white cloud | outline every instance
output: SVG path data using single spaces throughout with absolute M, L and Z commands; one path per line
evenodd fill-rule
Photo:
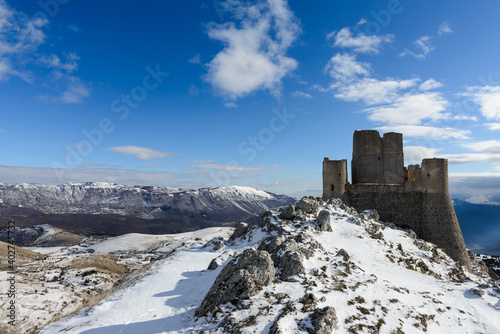
M 194 64 L 201 64 L 201 58 L 200 54 L 196 54 L 196 55 L 189 59 L 188 62 Z
M 62 103 L 81 103 L 84 98 L 90 96 L 90 88 L 85 84 L 77 77 L 70 77 L 68 85 L 66 91 L 63 92 L 61 97 L 58 100 Z
M 489 129 L 493 131 L 500 130 L 500 123 L 486 123 L 485 125 L 489 127 Z
M 145 160 L 150 160 L 162 158 L 166 157 L 173 154 L 173 153 L 158 151 L 150 148 L 135 146 L 122 146 L 118 147 L 107 148 L 111 151 L 117 152 L 128 155 L 135 155 L 138 159 Z
M 462 130 L 449 127 L 436 127 L 420 125 L 393 125 L 389 126 L 382 126 L 375 128 L 383 132 L 398 132 L 403 134 L 408 137 L 414 137 L 426 139 L 470 139 L 469 135 L 472 133 L 468 130 Z
M 420 90 L 424 91 L 431 90 L 442 87 L 442 83 L 439 82 L 431 78 L 423 82 L 419 87 Z
M 237 108 L 238 106 L 237 104 L 231 101 L 228 101 L 224 103 L 224 106 L 227 108 Z
M 189 160 L 189 162 L 191 162 L 201 164 L 207 164 L 215 162 L 215 160 Z
M 327 35 L 327 39 L 334 39 L 334 46 L 352 49 L 356 52 L 363 53 L 378 53 L 383 43 L 390 43 L 394 40 L 394 36 L 390 34 L 382 35 L 371 35 L 369 36 L 363 33 L 358 33 L 355 37 L 351 32 L 350 28 L 346 27 L 337 32 L 335 31 Z
M 405 146 L 404 149 L 404 156 L 405 162 L 410 163 L 418 163 L 418 164 L 424 159 L 429 158 L 433 158 L 438 156 L 438 152 L 442 150 L 439 148 L 431 148 L 420 146 Z
M 201 170 L 224 171 L 227 172 L 242 172 L 249 173 L 262 172 L 274 167 L 274 166 L 269 167 L 265 166 L 261 167 L 249 167 L 241 166 L 234 164 L 197 164 L 199 165 L 181 167 L 184 170 L 194 171 Z
M 417 58 L 422 59 L 426 58 L 426 57 L 429 53 L 435 49 L 436 48 L 432 46 L 431 41 L 431 37 L 429 36 L 423 36 L 418 39 L 414 41 L 414 43 L 418 50 L 418 52 L 415 52 L 408 49 L 406 49 L 399 55 L 401 56 L 405 56 L 410 55 Z
M 32 75 L 25 68 L 30 59 L 41 44 L 45 43 L 46 37 L 43 31 L 44 27 L 49 23 L 46 19 L 38 18 L 30 18 L 26 15 L 11 8 L 7 4 L 4 0 L 0 0 L 0 80 L 7 80 L 11 76 L 17 76 L 26 81 L 30 81 Z
M 362 62 L 358 62 L 355 55 L 347 54 L 342 54 L 338 53 L 330 59 L 328 63 L 324 69 L 333 79 L 345 81 L 349 81 L 358 78 L 358 76 L 368 76 L 370 72 L 370 64 Z
M 481 112 L 486 119 L 493 120 L 500 120 L 500 86 L 485 86 L 483 87 L 468 87 L 468 90 L 472 93 L 467 93 L 463 95 L 468 95 L 473 97 L 474 101 L 479 104 Z
M 68 73 L 74 72 L 78 69 L 78 65 L 77 61 L 81 58 L 75 53 L 65 53 L 66 62 L 61 62 L 61 59 L 57 55 L 53 54 L 49 56 L 42 56 L 40 60 L 43 65 L 50 68 L 63 70 Z
M 291 93 L 291 96 L 294 97 L 300 97 L 310 99 L 313 97 L 309 94 L 301 91 L 295 91 Z
M 413 125 L 419 125 L 423 120 L 428 119 L 434 121 L 447 118 L 450 115 L 441 113 L 445 110 L 449 103 L 438 93 L 424 93 L 420 94 L 408 94 L 397 98 L 389 106 L 381 106 L 370 108 L 365 110 L 370 113 L 369 117 L 370 121 L 386 123 L 390 125 L 400 124 Z
M 450 27 L 448 22 L 446 21 L 440 25 L 440 26 L 438 30 L 438 34 L 439 36 L 450 33 L 453 33 L 453 31 Z
M 363 78 L 363 79 L 351 84 L 346 85 L 339 87 L 334 95 L 337 98 L 345 101 L 354 102 L 362 102 L 368 105 L 374 105 L 384 103 L 389 103 L 395 101 L 399 96 L 399 91 L 407 89 L 416 85 L 418 79 L 404 80 L 396 80 L 390 79 L 383 81 L 371 78 Z
M 229 99 L 236 99 L 247 95 L 256 90 L 266 89 L 278 95 L 282 78 L 297 68 L 298 64 L 296 60 L 286 56 L 287 51 L 300 33 L 301 29 L 296 18 L 289 8 L 285 0 L 276 0 L 260 1 L 256 4 L 252 5 L 242 1 L 234 0 L 225 3 L 222 7 L 231 12 L 240 22 L 240 28 L 232 22 L 221 24 L 209 24 L 208 29 L 208 34 L 211 39 L 222 41 L 226 47 L 214 57 L 208 65 L 209 69 L 207 79 L 214 87 L 218 93 Z
M 500 159 L 500 140 L 490 140 L 488 141 L 484 141 L 469 143 L 464 144 L 464 147 L 468 148 L 477 152 L 493 154 L 497 154 Z
M 457 120 L 463 120 L 478 121 L 478 118 L 475 116 L 473 116 L 461 114 L 460 115 L 456 115 L 452 117 L 452 119 Z

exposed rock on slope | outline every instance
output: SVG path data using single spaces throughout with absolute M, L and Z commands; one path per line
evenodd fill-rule
M 98 331 L 104 333 L 111 332 L 134 333 L 150 332 L 183 333 L 302 333 L 391 333 L 500 333 L 500 284 L 489 277 L 481 263 L 475 262 L 473 272 L 467 272 L 436 246 L 417 238 L 413 232 L 403 230 L 391 224 L 376 222 L 377 214 L 372 211 L 357 212 L 334 199 L 326 203 L 316 199 L 306 198 L 312 210 L 303 207 L 283 214 L 286 210 L 265 212 L 258 225 L 248 228 L 241 227 L 236 236 L 223 243 L 218 237 L 208 242 L 186 243 L 164 259 L 157 262 L 157 269 L 132 288 L 104 301 L 92 310 L 52 325 L 40 332 L 44 334 L 65 331 L 76 333 Z M 331 232 L 318 227 L 328 219 L 317 215 L 324 211 L 328 212 Z

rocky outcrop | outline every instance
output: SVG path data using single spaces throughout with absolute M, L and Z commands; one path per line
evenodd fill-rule
M 316 309 L 310 316 L 310 321 L 313 327 L 311 332 L 309 329 L 309 333 L 322 334 L 331 334 L 338 325 L 338 320 L 335 308 L 330 306 L 328 306 L 321 309 Z
M 229 240 L 232 241 L 243 236 L 248 232 L 249 228 L 249 224 L 242 222 L 240 222 L 237 226 L 230 238 Z
M 231 302 L 235 302 L 242 299 L 246 299 L 254 295 L 259 291 L 260 287 L 268 285 L 274 281 L 275 272 L 273 262 L 268 252 L 251 249 L 247 249 L 225 266 L 198 308 L 195 313 L 196 316 L 203 316 L 209 313 L 215 313 L 219 305 Z
M 319 203 L 315 198 L 311 197 L 303 197 L 299 202 L 297 206 L 298 209 L 306 213 L 316 215 L 319 209 Z

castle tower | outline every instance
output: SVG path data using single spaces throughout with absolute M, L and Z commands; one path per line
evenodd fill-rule
M 448 163 L 447 159 L 424 159 L 417 180 L 423 193 L 422 214 L 422 223 L 420 227 L 420 231 L 415 231 L 418 235 L 424 239 L 434 243 L 443 249 L 450 256 L 470 269 L 470 261 L 456 214 L 449 194 L 448 179 Z
M 323 163 L 323 199 L 337 198 L 341 198 L 345 194 L 348 175 L 347 174 L 347 160 L 329 160 L 329 158 L 325 157 Z
M 405 181 L 404 158 L 403 153 L 402 134 L 398 133 L 387 133 L 381 138 L 378 131 L 374 130 L 365 130 L 361 131 L 355 131 L 353 138 L 353 155 L 351 167 L 352 171 L 352 184 L 370 183 L 379 184 L 403 184 Z

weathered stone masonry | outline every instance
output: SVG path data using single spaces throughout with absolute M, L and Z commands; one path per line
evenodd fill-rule
M 418 236 L 439 246 L 455 260 L 470 268 L 470 262 L 455 212 L 449 195 L 448 182 L 448 161 L 444 159 L 424 159 L 421 165 L 411 165 L 404 167 L 403 145 L 402 134 L 398 133 L 385 133 L 381 139 L 378 131 L 371 130 L 355 131 L 353 143 L 353 155 L 351 164 L 352 184 L 348 183 L 347 160 L 330 160 L 326 157 L 323 162 L 323 199 L 340 198 L 347 204 L 359 210 L 376 209 L 382 220 L 411 228 Z

